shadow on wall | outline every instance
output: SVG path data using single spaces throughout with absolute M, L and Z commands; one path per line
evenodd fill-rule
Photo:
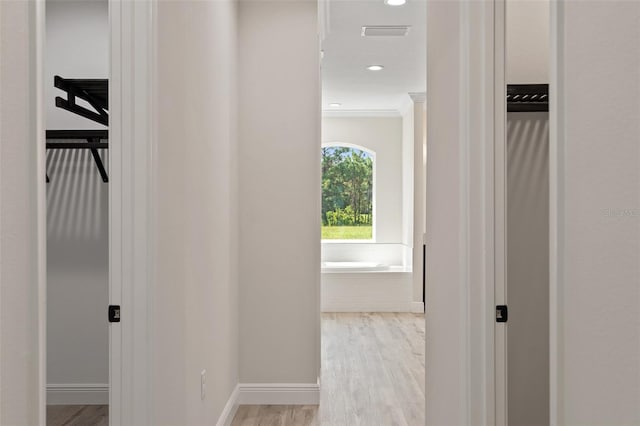
M 549 148 L 548 144 L 549 132 L 548 112 L 538 112 L 536 113 L 512 113 L 508 115 L 507 127 L 509 175 L 509 191 L 513 199 L 518 194 L 534 193 L 527 197 L 522 197 L 522 203 L 514 203 L 509 206 L 519 217 L 532 210 L 538 211 L 540 217 L 546 217 L 547 212 L 544 201 L 548 200 L 548 164 Z M 531 184 L 536 182 L 540 184 Z
M 549 224 L 549 121 L 547 112 L 513 112 L 508 114 L 507 131 L 507 163 L 508 167 L 507 182 L 507 240 L 508 254 L 507 275 L 509 302 L 509 310 L 516 314 L 509 317 L 508 355 L 509 425 L 543 425 L 549 423 Z
M 50 181 L 47 186 L 47 384 L 73 386 L 89 384 L 106 389 L 108 381 L 108 323 L 106 319 L 109 283 L 108 202 L 109 184 L 103 182 L 89 150 L 47 150 L 47 171 Z M 63 402 L 68 404 L 83 403 L 64 394 Z M 105 403 L 107 395 L 105 390 L 93 403 Z M 103 162 L 108 170 L 106 150 L 99 150 Z M 48 396 L 55 399 L 55 395 Z
M 90 150 L 47 150 L 47 171 L 50 181 L 47 185 L 47 222 L 48 238 L 59 239 L 77 239 L 85 241 L 103 241 L 108 239 L 108 185 L 101 180 Z M 106 150 L 98 151 L 108 171 L 108 156 Z

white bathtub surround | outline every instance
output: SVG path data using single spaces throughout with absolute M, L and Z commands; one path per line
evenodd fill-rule
M 344 273 L 367 272 L 381 272 L 390 270 L 390 266 L 385 264 L 373 262 L 322 262 L 321 269 L 322 273 Z
M 363 242 L 330 242 L 324 241 L 322 244 L 322 253 L 321 258 L 322 262 L 368 262 L 379 263 L 394 266 L 402 266 L 410 270 L 411 266 L 410 256 L 411 248 L 403 244 L 390 244 Z
M 409 312 L 420 311 L 420 307 L 414 305 L 412 298 L 412 273 L 405 268 L 397 266 L 382 271 L 368 272 L 353 271 L 349 272 L 323 272 L 321 282 L 321 311 L 326 312 Z
M 321 311 L 326 312 L 424 312 L 422 302 L 413 300 L 413 292 L 411 258 L 411 248 L 403 244 L 357 243 L 333 243 L 327 242 L 322 244 Z

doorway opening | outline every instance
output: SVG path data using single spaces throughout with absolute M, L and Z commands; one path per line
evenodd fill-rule
M 75 424 L 108 425 L 109 383 L 109 325 L 107 315 L 109 300 L 109 104 L 108 100 L 109 50 L 109 0 L 89 1 L 59 1 L 47 0 L 45 4 L 44 93 L 44 108 L 46 132 L 46 188 L 47 218 L 47 327 L 46 380 L 47 426 Z
M 496 411 L 498 424 L 519 425 L 550 425 L 550 349 L 549 285 L 550 233 L 549 216 L 550 194 L 549 157 L 550 5 L 548 1 L 533 2 L 509 0 L 500 6 L 505 8 L 504 21 L 500 23 L 505 33 L 504 66 L 506 100 L 502 106 L 505 111 L 502 133 L 495 141 L 502 173 L 498 175 L 496 192 L 499 204 L 504 206 L 504 221 L 499 228 L 497 242 L 503 272 L 496 285 L 496 302 L 507 310 L 506 322 L 496 322 Z
M 371 2 L 328 0 L 319 2 L 321 37 L 322 112 L 321 146 L 322 156 L 322 234 L 321 315 L 322 343 L 320 420 L 329 424 L 355 423 L 355 412 L 363 415 L 362 424 L 424 424 L 424 361 L 423 238 L 424 233 L 426 158 L 425 122 L 426 58 L 426 0 L 403 2 Z M 345 401 L 344 394 L 364 396 Z

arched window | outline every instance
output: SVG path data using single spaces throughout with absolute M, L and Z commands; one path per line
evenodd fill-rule
M 322 240 L 374 240 L 375 191 L 374 187 L 375 169 L 375 153 L 362 147 L 354 145 L 334 143 L 322 145 Z

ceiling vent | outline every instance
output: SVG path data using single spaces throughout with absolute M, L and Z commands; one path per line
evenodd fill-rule
M 399 37 L 406 36 L 410 30 L 410 26 L 402 25 L 398 25 L 394 26 L 363 26 L 362 29 L 361 35 L 365 37 L 376 36 L 386 36 Z

